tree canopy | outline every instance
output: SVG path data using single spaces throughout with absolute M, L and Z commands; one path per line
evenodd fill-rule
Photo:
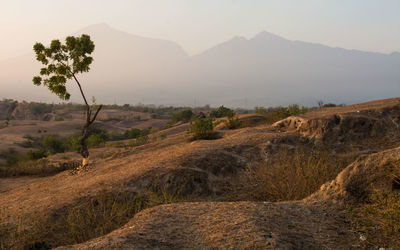
M 90 65 L 93 61 L 93 59 L 90 55 L 94 50 L 95 46 L 89 35 L 82 34 L 84 35 L 78 37 L 68 36 L 63 44 L 58 40 L 53 40 L 50 45 L 51 46 L 46 47 L 41 43 L 36 43 L 33 48 L 36 54 L 36 59 L 46 66 L 40 69 L 40 76 L 35 76 L 33 79 L 33 83 L 38 86 L 42 84 L 48 88 L 52 92 L 64 100 L 69 100 L 71 94 L 67 92 L 66 84 L 67 80 L 74 78 L 78 84 L 86 104 L 87 104 L 87 100 L 83 94 L 82 89 L 75 75 L 79 73 L 88 72 L 90 69 Z

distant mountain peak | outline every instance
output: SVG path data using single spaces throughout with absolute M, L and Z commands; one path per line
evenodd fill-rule
M 110 26 L 106 23 L 100 23 L 96 24 L 90 25 L 78 31 L 78 33 L 92 32 L 96 32 L 113 31 L 111 30 L 115 31 L 115 29 Z
M 279 36 L 272 33 L 266 31 L 262 31 L 252 38 L 252 40 L 287 40 Z

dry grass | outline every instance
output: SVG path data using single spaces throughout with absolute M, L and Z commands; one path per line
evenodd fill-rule
M 13 224 L 5 222 L 9 220 L 9 216 L 5 207 L 0 212 L 0 249 L 48 249 L 59 246 L 81 243 L 86 241 L 106 234 L 120 227 L 126 223 L 137 213 L 143 209 L 159 205 L 185 201 L 185 198 L 180 195 L 182 188 L 177 188 L 174 192 L 169 193 L 163 189 L 155 191 L 150 190 L 144 194 L 122 191 L 110 192 L 103 190 L 93 197 L 83 198 L 76 204 L 68 206 L 54 212 L 50 215 L 43 213 L 37 214 L 33 217 L 18 218 Z
M 365 237 L 365 239 L 362 243 L 362 247 L 370 249 L 383 247 L 385 248 L 396 247 L 400 246 L 400 168 L 397 164 L 397 173 L 390 175 L 393 180 L 393 190 L 387 192 L 370 194 L 365 203 L 353 205 L 348 205 L 348 207 L 355 230 L 360 234 L 360 237 Z
M 330 180 L 334 179 L 341 170 L 343 170 L 351 159 L 344 160 L 340 160 L 327 149 L 309 148 L 299 146 L 292 150 L 284 149 L 277 153 L 270 156 L 268 160 L 248 167 L 236 178 L 232 179 L 233 194 L 234 200 L 278 201 L 301 200 L 319 189 L 321 185 Z
M 39 159 L 41 160 L 22 161 L 18 162 L 12 166 L 0 167 L 0 177 L 4 177 L 27 176 L 50 176 L 69 169 L 73 169 L 79 166 L 80 162 L 65 162 L 54 164 L 56 163 L 51 163 L 46 159 Z

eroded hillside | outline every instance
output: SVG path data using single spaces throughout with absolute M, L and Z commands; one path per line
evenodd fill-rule
M 126 149 L 115 147 L 94 150 L 93 165 L 85 171 L 67 171 L 4 191 L 0 199 L 0 207 L 4 208 L 2 214 L 2 230 L 3 245 L 16 248 L 33 245 L 51 247 L 81 243 L 64 248 L 129 248 L 133 249 L 154 248 L 260 248 L 291 249 L 295 248 L 320 249 L 370 247 L 394 247 L 395 239 L 384 241 L 364 240 L 349 212 L 349 207 L 363 205 L 371 194 L 381 194 L 396 191 L 399 174 L 398 163 L 400 159 L 399 138 L 400 99 L 391 99 L 344 107 L 322 109 L 297 117 L 291 117 L 272 125 L 261 125 L 233 130 L 220 130 L 220 139 L 193 141 L 183 128 L 171 128 L 167 138 L 154 140 L 148 144 Z M 97 219 L 97 208 L 102 206 L 100 195 L 116 198 L 114 204 L 138 203 L 146 200 L 146 206 L 141 203 L 131 212 L 125 213 L 120 224 L 128 223 L 120 228 L 106 227 L 103 231 L 81 235 L 82 231 L 90 229 L 87 225 L 75 224 L 74 215 L 81 213 L 85 207 L 93 208 L 93 217 Z M 290 185 L 284 188 L 296 187 L 298 176 L 284 175 L 291 170 L 278 172 L 280 166 L 284 167 L 296 162 L 311 164 L 315 158 L 319 169 L 302 169 L 306 173 L 323 178 L 298 184 L 315 187 L 296 197 L 297 201 L 290 201 L 283 196 L 273 196 L 270 191 L 284 176 Z M 277 173 L 266 183 L 256 178 L 261 168 L 268 169 L 267 173 Z M 53 160 L 72 159 L 77 156 L 68 154 L 63 156 L 54 156 Z M 288 157 L 300 153 L 307 156 L 304 161 Z M 278 165 L 286 158 L 291 160 L 288 165 Z M 263 190 L 255 189 L 254 184 L 267 186 Z M 12 238 L 19 234 L 24 236 L 13 242 Z M 330 170 L 318 175 L 314 173 L 324 169 Z M 287 200 L 283 202 L 270 202 L 277 200 Z M 49 227 L 45 231 L 43 223 Z

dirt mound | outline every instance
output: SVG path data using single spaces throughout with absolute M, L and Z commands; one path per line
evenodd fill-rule
M 146 210 L 136 215 L 128 224 L 106 236 L 95 239 L 80 245 L 58 248 L 62 249 L 164 249 L 242 249 L 309 249 L 344 248 L 351 245 L 352 234 L 346 228 L 342 214 L 330 211 L 321 207 L 309 206 L 298 203 L 271 203 L 267 202 L 259 203 L 251 202 L 221 203 L 210 202 L 206 203 L 187 203 L 166 205 Z
M 336 179 L 323 185 L 320 190 L 305 200 L 312 202 L 329 202 L 341 204 L 352 202 L 363 202 L 370 194 L 377 193 L 384 193 L 395 190 L 400 190 L 398 183 L 400 182 L 400 148 L 397 148 L 370 155 L 364 159 L 358 159 L 339 174 Z
M 185 203 L 160 206 L 146 210 L 138 214 L 128 223 L 123 227 L 105 236 L 97 238 L 83 244 L 63 247 L 58 249 L 112 249 L 121 248 L 132 249 L 155 248 L 161 249 L 176 248 L 184 249 L 223 248 L 304 249 L 345 249 L 358 246 L 362 242 L 357 233 L 353 231 L 346 214 L 339 204 L 362 202 L 367 195 L 373 193 L 383 193 L 398 187 L 391 176 L 399 176 L 400 148 L 396 148 L 372 155 L 363 159 L 359 159 L 342 171 L 335 180 L 322 186 L 320 190 L 302 201 L 278 203 L 262 202 L 217 202 Z
M 389 143 L 396 141 L 400 138 L 400 104 L 399 99 L 390 99 L 386 105 L 380 102 L 375 102 L 338 108 L 328 108 L 302 115 L 289 117 L 274 124 L 273 127 L 283 130 L 296 131 L 302 135 L 325 143 L 332 144 L 359 143 L 373 143 L 377 144 L 376 139 L 383 143 Z

